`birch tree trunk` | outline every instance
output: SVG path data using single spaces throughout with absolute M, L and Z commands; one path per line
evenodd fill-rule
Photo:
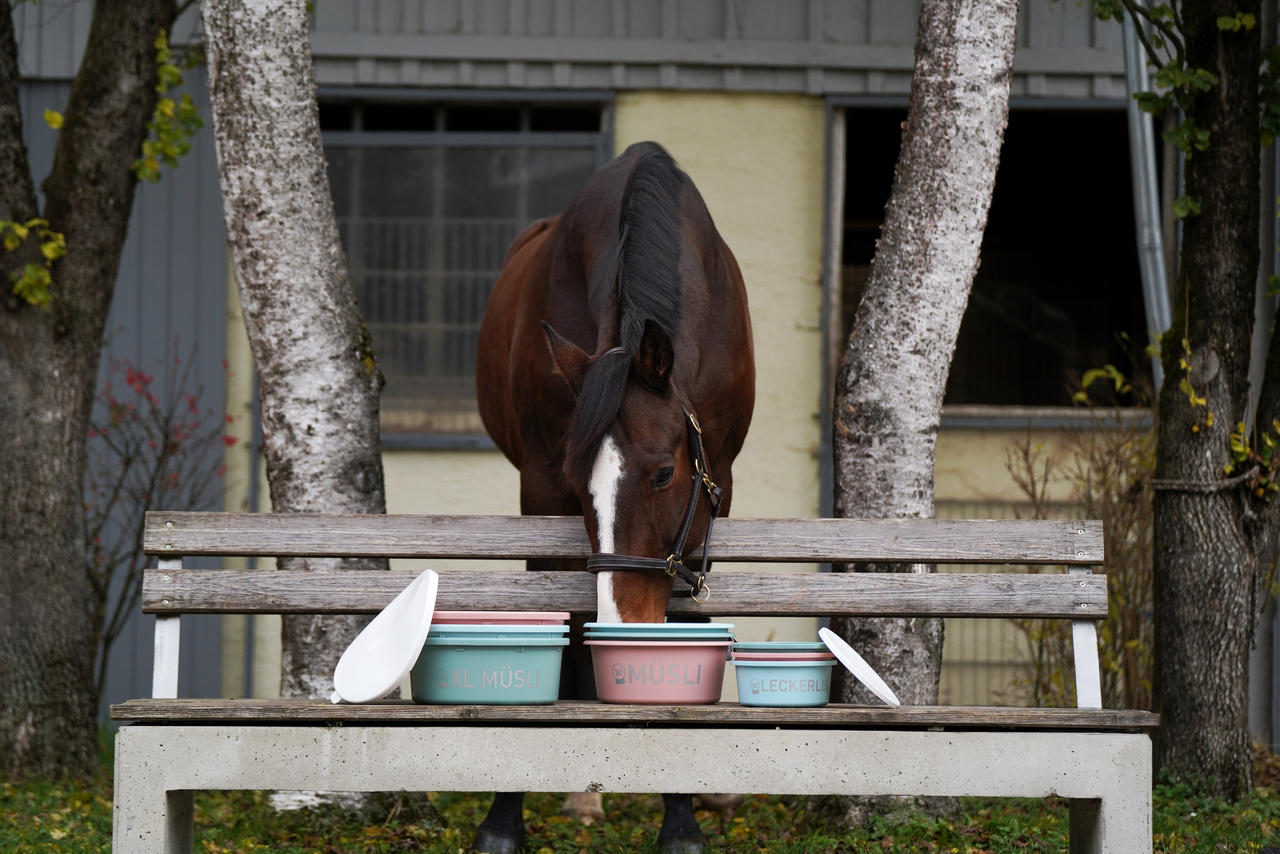
M 25 773 L 90 775 L 98 769 L 96 712 L 92 689 L 93 639 L 90 621 L 92 598 L 84 563 L 82 483 L 86 464 L 85 446 L 103 335 L 138 179 L 130 166 L 138 156 L 157 102 L 156 37 L 169 32 L 176 12 L 172 0 L 106 0 L 96 3 L 82 61 L 69 95 L 40 211 L 25 144 L 19 88 L 20 70 L 10 2 L 0 0 L 0 220 L 22 223 L 40 216 L 65 237 L 67 254 L 51 267 L 47 306 L 36 305 L 13 293 L 10 276 L 29 262 L 42 262 L 35 232 L 12 253 L 0 245 L 0 447 L 4 447 L 0 486 L 0 750 L 4 769 L 14 776 Z
M 918 29 L 915 66 L 906 124 L 893 187 L 867 286 L 837 375 L 834 412 L 835 510 L 838 517 L 896 518 L 933 516 L 936 439 L 949 367 L 977 265 L 1007 117 L 1017 15 L 1017 1 L 924 0 Z M 833 630 L 849 639 L 906 704 L 936 703 L 941 659 L 941 620 L 887 619 L 833 621 Z M 833 686 L 839 702 L 879 703 L 849 677 Z M 857 570 L 928 572 L 933 567 L 917 566 L 857 566 Z
M 213 119 L 226 224 L 259 385 L 265 461 L 274 512 L 385 513 L 385 494 L 380 451 L 378 397 L 382 382 L 348 276 L 335 219 L 321 141 L 304 0 L 205 0 L 203 7 Z M 283 635 L 282 695 L 328 698 L 336 661 L 363 624 L 354 617 L 285 617 Z M 386 561 L 294 559 L 291 568 L 386 569 Z

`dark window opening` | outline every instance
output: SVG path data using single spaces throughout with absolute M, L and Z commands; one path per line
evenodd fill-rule
M 945 399 L 946 404 L 1049 407 L 1071 405 L 1071 395 L 1084 371 L 1110 363 L 1126 372 L 1151 370 L 1142 353 L 1148 342 L 1136 248 L 1125 115 L 1120 111 L 1015 110 L 1010 114 L 977 273 L 952 362 Z M 857 302 L 867 278 L 891 188 L 905 109 L 850 109 L 847 122 L 846 196 L 843 247 L 842 319 L 845 337 L 850 332 Z
M 413 103 L 399 102 L 375 103 L 360 104 L 359 109 L 361 121 L 360 130 L 371 131 L 436 131 L 436 111 L 428 106 Z
M 598 108 L 558 107 L 536 108 L 530 110 L 530 130 L 534 132 L 600 132 L 601 115 Z
M 345 131 L 353 129 L 354 108 L 349 104 L 339 104 L 324 102 L 319 103 L 319 118 L 321 131 Z
M 467 106 L 453 106 L 445 111 L 447 129 L 451 131 L 472 132 L 514 132 L 521 130 L 522 112 L 521 108 L 513 106 Z

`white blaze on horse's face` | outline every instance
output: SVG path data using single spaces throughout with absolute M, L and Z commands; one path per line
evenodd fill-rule
M 606 434 L 601 441 L 588 485 L 597 524 L 598 551 L 611 554 L 615 549 L 618 496 L 624 470 L 622 456 L 613 437 Z M 613 594 L 613 572 L 602 571 L 597 574 L 597 619 L 602 622 L 622 622 Z

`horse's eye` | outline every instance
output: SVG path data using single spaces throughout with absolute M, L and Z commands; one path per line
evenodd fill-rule
M 667 466 L 659 470 L 654 477 L 654 489 L 665 487 L 672 481 L 674 471 L 673 467 Z

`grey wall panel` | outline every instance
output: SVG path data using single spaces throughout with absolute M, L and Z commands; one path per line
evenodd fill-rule
M 868 12 L 867 43 L 914 45 L 917 22 L 919 17 L 919 0 L 907 0 L 901 3 L 894 0 L 872 0 Z
M 24 78 L 55 79 L 69 79 L 73 76 L 88 36 L 92 13 L 92 3 L 87 0 L 48 0 L 39 3 L 18 4 L 14 11 L 15 33 L 18 41 L 20 70 Z
M 719 0 L 491 0 L 467 4 L 452 0 L 382 0 L 360 4 L 338 0 L 322 0 L 317 9 L 314 40 L 318 76 L 322 84 L 500 88 L 651 88 L 792 91 L 820 94 L 897 94 L 907 90 L 899 83 L 910 73 L 919 3 L 915 0 L 812 0 L 790 3 Z M 1121 90 L 1122 63 L 1116 24 L 1096 21 L 1084 5 L 1035 0 L 1022 8 L 1015 91 L 1033 97 L 1112 98 Z
M 852 94 L 897 94 L 897 75 L 911 72 L 919 0 L 816 0 L 782 3 L 771 0 L 494 0 L 460 4 L 451 0 L 379 0 L 352 11 L 345 2 L 316 15 L 312 44 L 321 85 L 411 85 L 493 88 L 639 89 L 654 88 Z M 1034 0 L 1020 10 L 1020 48 L 1015 64 L 1019 91 L 1047 97 L 1091 97 L 1078 80 L 1057 82 L 1058 77 L 1104 76 L 1122 80 L 1123 68 L 1116 23 L 1095 21 L 1086 5 Z
M 823 23 L 822 36 L 823 40 L 846 44 L 865 43 L 869 37 L 870 0 L 827 0 L 823 4 Z
M 625 0 L 623 16 L 623 33 L 619 34 L 634 38 L 657 38 L 662 36 L 662 11 L 664 3 L 660 0 Z
M 322 0 L 316 3 L 313 18 L 313 28 L 318 31 L 331 31 L 344 32 L 357 31 L 358 23 L 357 3 L 353 0 Z
M 180 368 L 174 361 L 194 359 L 193 372 L 185 391 L 198 396 L 197 409 L 219 421 L 225 409 L 224 386 L 226 249 L 209 109 L 203 79 L 198 72 L 187 72 L 188 86 L 207 124 L 177 168 L 165 168 L 158 184 L 143 183 L 138 187 L 104 343 L 103 382 L 113 361 L 126 359 L 155 375 L 163 393 Z M 219 696 L 219 620 L 184 618 L 180 691 L 187 696 Z M 150 692 L 153 620 L 138 615 L 125 632 L 130 641 L 113 654 L 103 705 Z M 210 509 L 222 506 L 219 494 Z
M 68 80 L 74 77 L 90 31 L 94 5 L 92 0 L 42 0 L 34 3 L 18 3 L 12 11 L 19 51 L 19 67 L 24 80 Z M 200 25 L 198 7 L 192 6 L 175 23 L 170 41 L 174 44 L 185 44 L 197 40 Z

